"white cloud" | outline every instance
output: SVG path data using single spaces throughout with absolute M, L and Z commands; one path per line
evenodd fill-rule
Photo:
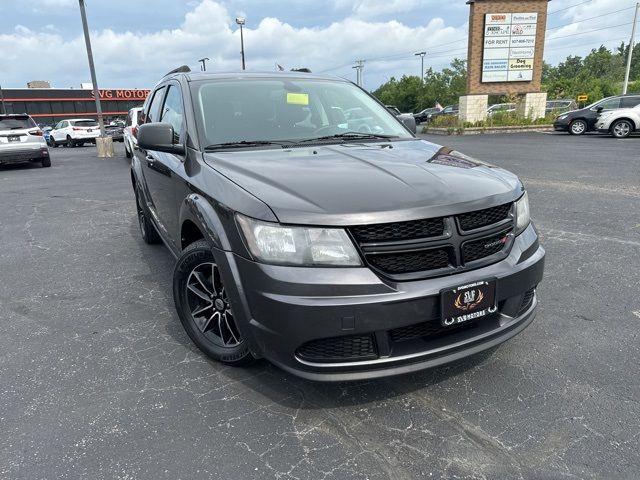
M 458 40 L 460 44 L 444 47 L 451 50 L 465 46 L 466 26 L 446 27 L 441 19 L 431 20 L 428 24 L 412 28 L 397 21 L 373 21 L 351 15 L 342 20 L 323 27 L 297 28 L 276 18 L 265 17 L 253 28 L 245 28 L 245 46 L 248 68 L 252 70 L 273 70 L 276 61 L 287 68 L 306 66 L 317 72 L 329 69 L 332 74 L 354 76 L 349 63 L 360 58 L 382 58 L 380 62 L 368 62 L 365 68 L 367 86 L 374 87 L 390 75 L 417 74 L 418 63 L 413 56 L 413 50 Z M 206 56 L 210 58 L 208 70 L 239 70 L 239 33 L 229 9 L 214 0 L 201 0 L 188 12 L 179 27 L 148 33 L 106 30 L 91 32 L 99 86 L 104 87 L 151 87 L 163 74 L 181 64 L 190 64 L 194 70 L 198 68 L 197 59 Z M 13 33 L 0 34 L 0 51 L 4 52 L 2 79 L 4 85 L 21 86 L 33 78 L 46 78 L 58 87 L 77 86 L 89 78 L 83 37 L 65 38 L 59 33 L 47 28 L 35 32 L 25 27 L 16 27 Z M 381 10 L 382 1 L 366 0 L 359 5 L 368 4 Z M 406 6 L 414 0 L 395 0 L 398 5 L 404 2 Z M 39 58 L 38 62 L 24 62 L 25 58 Z M 334 67 L 344 65 L 340 70 Z

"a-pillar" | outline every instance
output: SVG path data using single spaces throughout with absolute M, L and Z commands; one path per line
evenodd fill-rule
M 460 121 L 473 123 L 486 120 L 487 116 L 488 100 L 488 95 L 468 95 L 460 97 L 459 102 L 459 117 Z

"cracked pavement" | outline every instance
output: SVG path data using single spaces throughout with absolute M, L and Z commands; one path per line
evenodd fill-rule
M 234 369 L 208 361 L 189 341 L 174 311 L 171 290 L 173 259 L 165 247 L 144 245 L 138 233 L 128 167 L 120 144 L 113 159 L 97 159 L 94 147 L 52 149 L 52 167 L 0 167 L 0 324 L 0 479 L 326 479 L 634 479 L 640 469 L 640 399 L 638 330 L 640 326 L 640 139 L 617 140 L 596 136 L 530 134 L 427 138 L 519 173 L 529 191 L 533 215 L 547 250 L 546 276 L 539 289 L 540 305 L 537 320 L 521 334 L 500 347 L 446 367 L 390 379 L 336 385 L 311 383 L 289 375 L 263 361 L 247 369 Z

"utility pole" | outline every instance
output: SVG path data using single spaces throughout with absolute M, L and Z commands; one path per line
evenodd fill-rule
M 85 41 L 94 94 L 97 115 L 100 132 L 100 137 L 96 139 L 96 144 L 99 157 L 113 157 L 113 145 L 111 137 L 106 136 L 100 98 L 99 89 L 97 81 L 88 27 L 85 9 L 85 5 L 84 0 L 79 0 L 79 4 L 83 27 Z
M 2 113 L 5 114 L 6 114 L 6 110 L 4 101 L 4 97 L 2 89 L 2 87 L 0 84 L 0 102 L 2 106 Z
M 206 61 L 211 60 L 207 57 L 205 57 L 197 61 L 201 62 L 201 71 L 206 71 Z
M 358 86 L 362 86 L 363 84 L 363 77 L 362 73 L 364 66 L 365 60 L 356 60 L 356 65 L 351 68 L 356 69 L 356 82 Z
M 421 58 L 421 71 L 420 75 L 421 83 L 424 84 L 424 58 L 426 54 L 426 51 L 422 51 L 414 54 L 416 56 L 420 56 Z
M 242 69 L 244 72 L 245 68 L 245 54 L 244 50 L 243 31 L 243 27 L 246 23 L 246 19 L 243 17 L 237 17 L 235 20 L 238 25 L 240 26 L 241 48 Z
M 627 61 L 624 84 L 623 89 L 623 94 L 627 94 L 632 57 L 634 47 L 636 26 L 638 17 L 638 13 L 640 9 L 640 1 L 636 5 L 631 37 L 629 45 L 629 51 Z

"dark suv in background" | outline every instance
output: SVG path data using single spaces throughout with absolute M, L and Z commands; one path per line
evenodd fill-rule
M 530 219 L 527 193 L 515 174 L 417 138 L 380 103 L 350 81 L 301 73 L 191 73 L 183 67 L 163 78 L 145 101 L 131 173 L 142 237 L 150 244 L 162 240 L 177 259 L 173 280 L 174 302 L 182 324 L 193 341 L 210 357 L 230 365 L 243 365 L 263 356 L 286 370 L 309 379 L 338 381 L 391 375 L 440 365 L 488 349 L 516 335 L 533 321 L 537 303 L 536 288 L 543 275 L 544 253 Z M 360 112 L 352 121 L 345 112 Z
M 557 131 L 566 131 L 573 135 L 581 135 L 590 131 L 594 131 L 599 114 L 604 111 L 608 111 L 623 108 L 633 108 L 640 103 L 640 94 L 629 94 L 609 97 L 593 103 L 585 108 L 563 113 L 556 117 L 553 128 Z

